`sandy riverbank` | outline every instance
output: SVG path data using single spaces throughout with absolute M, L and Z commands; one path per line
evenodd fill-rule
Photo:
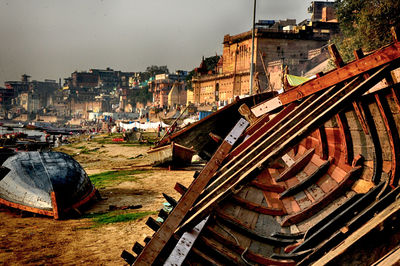
M 131 144 L 111 144 L 107 141 L 101 141 L 98 137 L 88 143 L 82 137 L 81 141 L 57 149 L 72 155 L 85 169 L 89 175 L 112 171 L 124 172 L 127 176 L 120 176 L 110 181 L 98 183 L 99 190 L 104 199 L 95 203 L 86 210 L 84 214 L 91 213 L 121 214 L 136 213 L 144 217 L 126 222 L 97 225 L 93 218 L 77 218 L 57 221 L 47 217 L 43 217 L 26 214 L 4 208 L 0 210 L 0 264 L 11 265 L 68 264 L 121 265 L 125 263 L 119 256 L 123 249 L 130 250 L 136 240 L 143 244 L 144 236 L 149 236 L 154 232 L 144 224 L 150 215 L 156 218 L 156 214 L 150 214 L 157 212 L 165 201 L 162 196 L 163 192 L 178 199 L 179 195 L 173 188 L 177 181 L 188 187 L 193 179 L 194 167 L 170 171 L 151 167 L 146 155 L 147 145 Z M 109 205 L 119 206 L 142 205 L 141 209 L 110 212 Z

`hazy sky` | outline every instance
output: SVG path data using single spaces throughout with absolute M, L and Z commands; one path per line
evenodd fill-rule
M 144 71 L 148 65 L 167 65 L 170 71 L 178 69 L 190 70 L 199 65 L 202 56 L 209 56 L 222 53 L 222 41 L 225 34 L 237 34 L 251 29 L 253 0 L 247 0 L 86 0 L 0 0 L 0 86 L 4 86 L 5 80 L 20 80 L 20 76 L 24 73 L 31 75 L 35 80 L 66 78 L 75 70 L 82 71 L 92 68 L 103 68 L 110 67 L 116 70 L 129 71 Z M 299 22 L 311 16 L 306 11 L 312 0 L 257 0 L 257 19 L 278 19 L 295 18 Z

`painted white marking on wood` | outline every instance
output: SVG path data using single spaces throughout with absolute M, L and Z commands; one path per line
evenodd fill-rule
M 287 154 L 286 154 L 282 156 L 283 161 L 285 162 L 288 167 L 290 167 L 296 162 Z
M 193 246 L 195 241 L 199 235 L 207 221 L 208 220 L 209 216 L 202 221 L 189 232 L 185 232 L 180 239 L 166 261 L 165 261 L 164 265 L 170 265 L 175 266 L 182 265 L 189 252 Z
M 265 102 L 255 106 L 251 108 L 251 111 L 258 117 L 262 116 L 264 114 L 281 106 L 282 106 L 282 103 L 279 97 L 279 96 L 276 97 L 271 99 Z
M 226 135 L 225 141 L 232 145 L 233 145 L 243 132 L 249 124 L 249 122 L 243 118 L 241 118 L 235 126 L 227 136 Z

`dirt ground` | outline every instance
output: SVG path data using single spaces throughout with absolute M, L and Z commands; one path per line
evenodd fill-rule
M 0 210 L 0 265 L 24 265 L 61 264 L 124 265 L 125 263 L 120 256 L 123 249 L 130 251 L 133 245 L 137 241 L 143 244 L 143 239 L 147 236 L 151 236 L 153 231 L 144 224 L 149 216 L 154 218 L 158 215 L 149 215 L 143 218 L 132 221 L 115 223 L 93 227 L 93 220 L 89 218 L 77 218 L 62 220 L 54 220 L 48 217 L 31 215 L 14 210 L 4 208 Z M 144 170 L 137 175 L 133 181 L 125 181 L 121 183 L 113 183 L 98 190 L 104 199 L 93 203 L 84 213 L 101 213 L 108 212 L 110 205 L 120 206 L 135 205 L 143 205 L 140 209 L 129 211 L 134 212 L 157 211 L 162 208 L 162 203 L 166 201 L 162 196 L 163 192 L 179 200 L 179 195 L 173 188 L 177 181 L 188 187 L 193 179 L 194 170 L 199 170 L 199 166 L 176 170 L 159 169 L 151 167 L 146 155 L 146 150 L 150 147 L 145 145 L 119 144 L 105 144 L 84 141 L 61 147 L 57 150 L 74 155 L 75 159 L 80 162 L 89 175 L 114 170 L 123 170 L 140 169 Z

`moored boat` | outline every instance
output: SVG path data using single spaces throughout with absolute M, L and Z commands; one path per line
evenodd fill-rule
M 96 190 L 89 178 L 81 166 L 73 158 L 66 154 L 57 152 L 19 152 L 7 159 L 2 165 L 0 175 L 0 204 L 19 209 L 48 216 L 52 216 L 56 219 L 64 217 L 70 211 L 76 209 L 87 202 L 96 194 Z
M 192 157 L 195 152 L 195 150 L 186 147 L 173 142 L 165 146 L 154 148 L 147 151 L 149 156 L 152 161 L 154 166 L 178 166 L 190 164 Z

